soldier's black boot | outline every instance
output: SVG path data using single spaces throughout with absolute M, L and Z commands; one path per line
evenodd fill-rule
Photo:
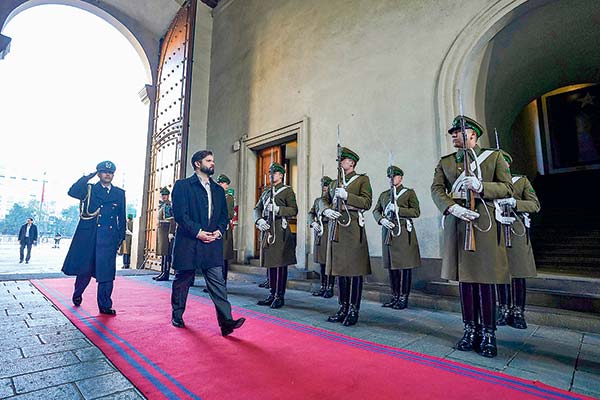
M 359 316 L 359 312 L 355 305 L 351 304 L 349 307 L 348 312 L 343 322 L 344 327 L 345 326 L 350 326 L 355 325 L 358 321 Z
M 455 348 L 460 351 L 470 351 L 474 350 L 474 346 L 476 338 L 476 328 L 474 322 L 469 322 L 464 324 L 464 332 L 463 336 L 456 345 Z
M 324 298 L 332 298 L 334 294 L 335 276 L 329 275 L 327 277 L 327 287 L 325 292 L 323 295 Z
M 348 281 L 350 278 L 341 275 L 338 279 L 338 295 L 340 307 L 336 313 L 327 319 L 328 322 L 340 322 L 340 323 L 344 321 L 348 312 L 349 306 L 350 295 L 349 290 L 349 283 Z
M 479 284 L 480 298 L 480 309 L 481 321 L 483 328 L 481 331 L 481 340 L 479 346 L 478 353 L 485 357 L 491 358 L 497 356 L 497 350 L 495 333 L 496 327 L 496 301 L 495 296 L 496 292 L 493 284 Z
M 409 295 L 411 286 L 412 273 L 412 269 L 402 269 L 401 272 L 400 295 L 396 304 L 391 307 L 394 309 L 400 310 L 407 308 Z
M 461 282 L 459 282 L 459 290 L 461 305 L 462 316 L 464 324 L 464 332 L 463 337 L 459 340 L 455 346 L 456 349 L 460 351 L 470 351 L 474 350 L 474 346 L 476 339 L 476 325 L 475 321 L 477 308 L 474 299 L 474 294 L 477 284 Z
M 152 278 L 154 280 L 162 280 L 162 278 L 164 274 L 165 265 L 167 261 L 165 256 L 161 256 L 161 270 L 160 274 Z
M 263 288 L 270 289 L 270 272 L 269 274 L 270 268 L 268 268 L 267 271 L 267 276 L 265 281 L 258 285 L 259 287 Z
M 510 313 L 510 302 L 511 298 L 510 291 L 510 284 L 496 284 L 496 288 L 498 299 L 497 325 L 502 326 L 507 325 Z
M 257 305 L 266 306 L 271 306 L 275 299 L 275 295 L 273 294 L 271 294 L 266 298 L 257 302 Z
M 526 294 L 526 284 L 524 278 L 516 278 L 512 280 L 513 306 L 510 311 L 510 315 L 508 323 L 511 327 L 518 329 L 526 329 L 527 325 L 524 314 Z
M 392 292 L 392 297 L 390 301 L 386 303 L 382 304 L 382 307 L 391 308 L 397 303 L 399 298 L 400 293 L 400 271 L 396 270 L 388 269 L 389 275 L 390 285 Z
M 343 322 L 343 326 L 350 326 L 354 325 L 358 322 L 360 305 L 362 296 L 363 276 L 354 276 L 346 279 L 350 280 L 349 281 L 349 286 L 348 290 L 350 294 L 350 304 L 348 312 Z
M 285 304 L 284 299 L 287 282 L 287 274 L 288 270 L 287 266 L 285 266 L 276 268 L 276 276 L 275 297 L 273 301 L 270 306 L 271 308 L 276 309 L 283 307 Z
M 283 307 L 285 304 L 284 299 L 285 298 L 278 295 L 276 295 L 273 300 L 271 304 L 270 303 L 270 308 L 277 309 Z
M 167 256 L 162 256 L 164 260 L 161 266 L 161 274 L 154 280 L 159 281 L 169 281 L 170 273 L 170 258 Z
M 482 340 L 480 345 L 479 354 L 485 357 L 492 358 L 497 356 L 497 347 L 496 343 L 495 330 L 492 328 L 486 328 L 484 327 L 482 332 L 483 334 Z
M 328 317 L 327 321 L 330 322 L 343 322 L 345 319 L 348 313 L 349 306 L 346 302 L 346 304 L 341 304 L 341 305 L 337 312 L 333 315 L 329 317 Z
M 327 285 L 327 276 L 325 273 L 325 266 L 324 264 L 320 264 L 320 288 L 312 293 L 313 296 L 322 296 L 325 294 Z

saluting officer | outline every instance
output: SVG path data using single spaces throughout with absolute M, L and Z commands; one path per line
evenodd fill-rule
M 170 276 L 170 271 L 172 260 L 173 240 L 175 236 L 176 228 L 176 224 L 173 213 L 172 203 L 170 199 L 170 190 L 166 187 L 160 188 L 161 200 L 159 201 L 158 216 L 157 215 L 158 220 L 156 240 L 156 255 L 161 257 L 161 273 L 152 279 L 159 281 L 168 281 Z
M 118 248 L 125 238 L 126 231 L 125 204 L 125 191 L 111 184 L 116 168 L 113 162 L 103 161 L 97 165 L 96 171 L 79 179 L 69 190 L 68 195 L 80 200 L 80 219 L 68 251 L 62 270 L 67 275 L 76 275 L 75 285 L 72 299 L 74 306 L 79 306 L 82 301 L 82 294 L 93 276 L 98 283 L 97 300 L 100 314 L 115 315 L 111 297 L 116 271 L 116 256 Z M 99 182 L 92 184 L 87 183 L 96 174 L 99 178 Z
M 330 219 L 330 230 L 333 224 L 338 224 L 338 240 L 328 240 L 326 274 L 338 277 L 339 300 L 340 308 L 336 313 L 328 318 L 328 322 L 340 322 L 345 326 L 350 326 L 356 324 L 358 320 L 363 286 L 363 277 L 371 273 L 371 268 L 365 226 L 364 212 L 372 207 L 372 190 L 369 178 L 366 174 L 357 174 L 354 169 L 359 159 L 358 154 L 345 147 L 341 147 L 341 154 L 342 182 L 338 184 L 337 179 L 331 182 L 329 189 L 322 197 L 322 212 L 324 216 Z M 333 208 L 335 197 L 342 203 L 339 212 Z
M 497 284 L 499 307 L 497 325 L 508 325 L 517 329 L 527 329 L 524 313 L 526 296 L 526 278 L 536 278 L 536 266 L 529 234 L 530 226 L 529 214 L 540 212 L 540 203 L 534 189 L 526 176 L 513 174 L 512 178 L 513 188 L 513 197 L 502 199 L 497 202 L 499 206 L 508 205 L 518 217 L 512 225 L 511 247 L 507 248 L 508 261 L 512 279 L 511 285 L 507 284 Z M 510 167 L 513 158 L 507 153 L 502 151 L 505 159 Z
M 464 328 L 464 337 L 456 344 L 456 349 L 462 351 L 474 350 L 486 357 L 495 357 L 497 353 L 495 333 L 496 325 L 496 308 L 494 284 L 511 283 L 504 240 L 493 217 L 494 209 L 493 200 L 512 196 L 513 188 L 509 168 L 500 152 L 492 149 L 482 149 L 477 144 L 477 140 L 483 133 L 483 127 L 474 120 L 468 117 L 456 116 L 448 132 L 452 137 L 453 146 L 459 151 L 442 157 L 435 169 L 431 191 L 433 200 L 444 216 L 444 243 L 442 273 L 444 279 L 459 281 L 459 286 Z M 476 245 L 476 251 L 466 251 L 464 244 L 466 227 L 468 222 L 473 222 Z M 475 193 L 476 211 L 464 208 L 467 190 Z M 463 165 L 466 156 L 474 176 L 465 176 Z M 466 125 L 466 146 L 464 146 L 461 124 L 463 117 Z M 501 223 L 510 223 L 513 219 L 505 216 Z M 463 147 L 467 148 L 466 155 Z
M 384 268 L 388 269 L 392 294 L 392 299 L 381 306 L 396 309 L 406 309 L 410 292 L 412 276 L 412 269 L 420 266 L 421 262 L 418 242 L 412 219 L 420 217 L 420 210 L 418 198 L 414 190 L 407 188 L 402 185 L 404 173 L 398 166 L 390 166 L 387 170 L 387 176 L 392 182 L 393 189 L 386 190 L 381 193 L 373 211 L 374 217 L 378 224 L 382 225 L 382 240 L 383 262 Z
M 285 169 L 280 164 L 273 162 L 270 166 L 270 170 L 273 181 L 270 188 L 264 191 L 254 209 L 254 215 L 255 223 L 262 235 L 260 265 L 268 269 L 268 275 L 270 283 L 270 295 L 256 304 L 268 306 L 272 308 L 281 308 L 284 304 L 285 291 L 287 282 L 288 266 L 296 263 L 296 242 L 289 226 L 288 219 L 296 216 L 298 211 L 295 194 L 291 186 L 284 185 L 283 180 Z M 274 205 L 271 201 L 271 187 L 273 187 Z M 269 219 L 274 211 L 275 221 Z
M 235 202 L 233 189 L 229 188 L 231 181 L 225 174 L 220 174 L 217 178 L 216 182 L 224 189 L 228 213 L 228 220 L 227 229 L 223 238 L 223 255 L 224 259 L 223 274 L 223 278 L 226 284 L 227 282 L 229 263 L 234 257 L 233 236 L 232 225 L 231 221 L 234 216 L 234 212 Z
M 335 277 L 331 275 L 327 275 L 326 271 L 328 227 L 329 219 L 321 214 L 320 206 L 321 204 L 321 197 L 325 195 L 332 180 L 329 176 L 323 176 L 321 180 L 321 195 L 315 199 L 312 207 L 309 212 L 309 219 L 311 222 L 310 226 L 313 230 L 314 234 L 314 243 L 313 250 L 314 262 L 320 264 L 320 288 L 311 294 L 314 296 L 321 296 L 325 298 L 329 298 L 333 297 L 333 288 L 335 284 Z

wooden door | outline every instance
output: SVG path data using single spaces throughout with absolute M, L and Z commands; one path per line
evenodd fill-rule
M 158 203 L 160 199 L 160 188 L 167 187 L 171 191 L 175 180 L 185 177 L 185 165 L 189 118 L 193 40 L 196 11 L 196 0 L 188 0 L 176 15 L 162 41 L 159 66 L 157 77 L 154 124 L 150 154 L 150 163 L 147 212 L 145 251 L 146 265 L 150 264 L 159 265 L 155 252 Z

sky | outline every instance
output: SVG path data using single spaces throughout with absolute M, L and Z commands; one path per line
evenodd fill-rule
M 97 163 L 104 160 L 113 160 L 117 168 L 113 183 L 126 190 L 127 202 L 138 205 L 139 216 L 143 187 L 148 117 L 148 106 L 141 102 L 138 93 L 149 81 L 143 62 L 131 43 L 117 30 L 104 20 L 90 13 L 73 7 L 60 5 L 43 5 L 30 8 L 18 14 L 6 24 L 1 33 L 12 38 L 11 49 L 0 65 L 0 175 L 40 179 L 46 173 L 45 201 L 55 201 L 59 208 L 78 203 L 67 196 L 68 189 L 81 175 L 93 172 Z M 28 193 L 19 193 L 18 188 L 11 198 L 28 198 Z

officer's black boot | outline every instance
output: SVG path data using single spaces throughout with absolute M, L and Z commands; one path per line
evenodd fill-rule
M 396 270 L 388 269 L 389 275 L 390 285 L 392 293 L 392 297 L 390 301 L 386 303 L 382 304 L 382 307 L 390 308 L 394 306 L 398 301 L 400 293 L 399 294 L 400 288 L 400 271 Z
M 336 276 L 328 275 L 327 278 L 327 287 L 325 292 L 323 295 L 324 298 L 329 298 L 333 297 L 334 293 L 335 277 Z
M 322 296 L 325 294 L 327 286 L 327 276 L 325 273 L 325 264 L 320 264 L 320 288 L 312 293 L 313 296 Z
M 162 280 L 162 278 L 164 274 L 165 265 L 167 261 L 165 256 L 161 256 L 161 270 L 160 274 L 152 278 L 154 280 Z
M 510 290 L 510 284 L 496 284 L 496 289 L 498 297 L 498 302 L 497 325 L 502 326 L 507 325 L 510 314 L 510 297 L 511 299 Z
M 496 308 L 495 289 L 493 284 L 479 284 L 480 296 L 480 303 L 481 321 L 483 326 L 482 333 L 482 338 L 479 347 L 479 354 L 485 357 L 492 358 L 497 356 L 497 349 L 495 333 L 496 327 Z
M 336 313 L 327 319 L 328 322 L 343 322 L 345 319 L 348 312 L 349 306 L 349 298 L 350 298 L 348 290 L 349 288 L 348 277 L 340 276 L 338 279 L 338 296 L 340 307 Z
M 267 272 L 269 284 L 270 292 L 269 296 L 266 298 L 257 302 L 257 305 L 270 306 L 273 302 L 275 298 L 276 290 L 276 276 L 275 269 L 277 268 L 268 268 L 268 272 Z
M 471 351 L 474 349 L 474 345 L 476 338 L 475 313 L 476 311 L 473 294 L 475 284 L 469 283 L 459 282 L 459 288 L 462 314 L 464 325 L 464 332 L 463 336 L 456 345 L 455 348 L 460 351 Z
M 170 257 L 168 256 L 162 256 L 164 261 L 163 262 L 161 266 L 161 273 L 156 279 L 156 281 L 169 281 L 170 273 Z
M 286 266 L 276 268 L 276 282 L 275 297 L 273 301 L 270 306 L 270 307 L 275 309 L 283 307 L 285 303 L 284 301 L 286 285 L 287 285 L 287 279 L 288 267 Z
M 355 325 L 358 321 L 359 316 L 360 302 L 362 295 L 362 289 L 363 277 L 361 276 L 349 278 L 350 282 L 349 293 L 350 291 L 350 306 L 346 317 L 343 322 L 343 326 L 350 326 Z
M 401 271 L 400 295 L 398 300 L 396 304 L 391 308 L 400 310 L 406 308 L 408 304 L 408 299 L 410 292 L 412 276 L 412 269 L 402 269 Z
M 527 327 L 524 314 L 526 295 L 526 282 L 524 278 L 514 278 L 512 282 L 513 306 L 510 311 L 510 315 L 508 323 L 511 327 L 518 329 L 526 329 Z

